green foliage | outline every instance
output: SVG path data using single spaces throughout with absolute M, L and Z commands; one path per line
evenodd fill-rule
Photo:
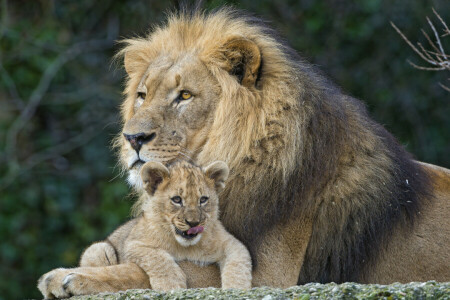
M 121 38 L 145 34 L 152 24 L 162 22 L 166 10 L 174 6 L 174 2 L 154 1 L 10 1 L 2 0 L 0 10 L 0 236 L 0 299 L 40 297 L 35 285 L 39 276 L 53 268 L 75 266 L 83 248 L 96 240 L 102 239 L 127 218 L 131 204 L 128 188 L 120 175 L 110 143 L 120 129 L 118 112 L 121 96 L 123 72 L 111 66 L 111 59 L 119 46 L 113 42 Z M 406 59 L 420 61 L 389 24 L 391 20 L 413 41 L 419 39 L 420 27 L 426 27 L 425 17 L 434 6 L 445 20 L 450 19 L 446 1 L 359 1 L 261 0 L 228 1 L 213 0 L 204 2 L 207 9 L 230 3 L 270 20 L 294 48 L 322 70 L 348 93 L 365 101 L 374 118 L 386 126 L 420 160 L 449 167 L 450 115 L 449 94 L 438 86 L 438 82 L 445 82 L 447 74 L 418 71 L 407 64 Z

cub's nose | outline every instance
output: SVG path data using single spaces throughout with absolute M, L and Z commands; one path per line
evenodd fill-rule
M 188 221 L 186 218 L 185 220 L 186 224 L 190 226 L 191 227 L 195 227 L 199 225 L 201 223 L 197 221 Z
M 154 133 L 152 133 L 148 135 L 144 133 L 140 133 L 131 135 L 124 133 L 123 134 L 126 139 L 131 145 L 133 149 L 138 153 L 142 146 L 143 145 L 151 141 L 156 137 L 156 133 L 152 132 Z

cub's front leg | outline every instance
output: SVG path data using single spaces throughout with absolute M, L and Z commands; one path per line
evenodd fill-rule
M 250 254 L 245 246 L 227 232 L 226 234 L 228 237 L 224 243 L 224 257 L 219 263 L 221 272 L 222 288 L 231 288 L 250 289 L 252 285 L 252 267 Z
M 167 291 L 182 288 L 187 288 L 186 277 L 182 270 L 169 253 L 162 249 L 149 247 L 140 242 L 131 242 L 126 247 L 126 257 L 128 261 L 134 263 L 144 270 L 149 277 L 151 286 L 153 290 Z

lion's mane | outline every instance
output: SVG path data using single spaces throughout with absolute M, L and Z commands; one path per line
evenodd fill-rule
M 136 53 L 128 64 L 133 67 L 127 82 L 127 101 L 134 101 L 134 91 L 152 59 L 163 53 L 169 55 L 188 51 L 197 54 L 218 81 L 222 89 L 222 97 L 217 108 L 214 122 L 206 143 L 197 155 L 197 162 L 202 165 L 215 160 L 225 160 L 230 167 L 231 175 L 227 187 L 221 196 L 221 219 L 227 229 L 247 246 L 253 255 L 258 250 L 260 237 L 274 226 L 292 218 L 311 218 L 315 221 L 298 283 L 314 281 L 323 282 L 357 281 L 395 227 L 410 225 L 419 211 L 421 198 L 428 192 L 427 176 L 403 148 L 384 128 L 369 117 L 363 103 L 344 94 L 313 67 L 302 59 L 259 19 L 227 8 L 207 14 L 200 12 L 183 12 L 169 16 L 167 24 L 155 28 L 147 37 L 127 40 L 121 54 Z M 221 50 L 225 42 L 234 37 L 240 37 L 253 41 L 259 48 L 262 60 L 255 88 L 245 88 L 224 70 Z M 124 104 L 122 113 L 125 122 L 131 117 L 132 111 Z

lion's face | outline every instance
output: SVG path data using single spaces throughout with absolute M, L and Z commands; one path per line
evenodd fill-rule
M 132 117 L 125 123 L 123 130 L 123 144 L 121 156 L 123 163 L 129 168 L 129 182 L 133 185 L 139 185 L 139 179 L 138 172 L 143 163 L 149 161 L 157 161 L 161 162 L 170 161 L 181 156 L 192 158 L 203 145 L 211 125 L 217 102 L 219 101 L 221 92 L 217 82 L 205 66 L 199 59 L 192 55 L 187 55 L 177 61 L 173 61 L 166 57 L 160 57 L 151 63 L 146 74 L 142 78 L 135 92 L 135 98 Z
M 142 180 L 150 202 L 150 213 L 157 216 L 164 223 L 168 224 L 171 229 L 174 236 L 178 243 L 184 246 L 194 245 L 200 241 L 203 231 L 208 229 L 208 225 L 212 222 L 217 221 L 218 209 L 218 197 L 217 192 L 224 188 L 224 182 L 228 176 L 228 168 L 224 162 L 215 162 L 203 170 L 186 162 L 177 162 L 168 169 L 159 162 L 149 162 L 143 165 L 141 172 Z
M 121 163 L 128 171 L 130 184 L 138 188 L 142 186 L 139 176 L 139 170 L 144 163 L 150 161 L 168 162 L 183 157 L 197 160 L 209 138 L 215 124 L 224 124 L 224 118 L 231 124 L 224 126 L 228 134 L 234 130 L 237 123 L 233 123 L 236 117 L 243 118 L 240 122 L 254 122 L 243 115 L 241 107 L 245 106 L 246 101 L 238 101 L 242 94 L 248 93 L 252 99 L 261 61 L 259 48 L 253 41 L 236 36 L 221 37 L 214 35 L 217 42 L 211 43 L 208 30 L 197 32 L 197 36 L 183 33 L 194 29 L 195 25 L 188 22 L 174 26 L 174 32 L 157 31 L 147 39 L 134 40 L 122 50 L 124 57 L 124 63 L 128 76 L 126 92 L 127 96 L 122 108 L 124 123 L 122 134 L 119 139 Z M 205 160 L 209 162 L 217 158 L 226 159 L 216 156 Z M 235 111 L 234 115 L 226 112 L 231 110 Z

